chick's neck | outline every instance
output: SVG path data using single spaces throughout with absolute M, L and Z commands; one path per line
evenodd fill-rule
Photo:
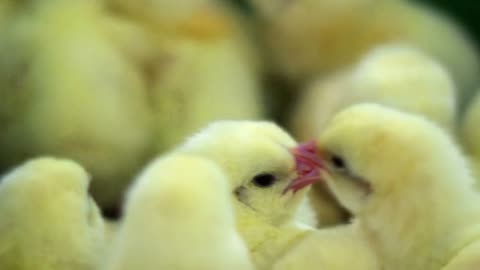
M 251 209 L 239 203 L 234 203 L 236 212 L 236 218 L 237 228 L 243 239 L 247 245 L 254 263 L 257 269 L 271 269 L 273 263 L 301 241 L 303 238 L 309 231 L 303 229 L 292 227 L 277 227 L 268 222 L 267 219 L 263 217 Z
M 455 181 L 445 182 L 438 181 L 427 189 L 415 188 L 408 189 L 401 192 L 393 192 L 379 198 L 373 199 L 366 210 L 359 214 L 359 225 L 367 238 L 370 239 L 377 254 L 385 264 L 386 269 L 398 269 L 421 270 L 440 269 L 463 246 L 469 243 L 472 235 L 469 229 L 480 223 L 480 207 L 478 195 L 468 188 L 457 187 L 450 185 Z

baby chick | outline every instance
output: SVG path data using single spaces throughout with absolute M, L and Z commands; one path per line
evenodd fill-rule
M 73 159 L 83 165 L 93 175 L 92 190 L 95 198 L 102 207 L 114 206 L 121 197 L 121 193 L 131 177 L 144 162 L 149 154 L 150 138 L 152 134 L 150 116 L 144 82 L 139 72 L 109 39 L 100 6 L 96 1 L 76 1 L 65 3 L 58 1 L 39 1 L 25 14 L 18 17 L 0 38 L 0 123 L 2 130 L 0 137 L 0 170 L 21 162 L 30 156 L 52 154 Z
M 440 63 L 414 47 L 404 44 L 387 44 L 373 49 L 367 54 L 356 65 L 349 69 L 333 75 L 326 79 L 320 79 L 313 84 L 309 88 L 302 96 L 291 119 L 290 124 L 291 129 L 298 140 L 307 140 L 321 133 L 331 118 L 341 110 L 355 103 L 368 102 L 374 102 L 411 112 L 424 115 L 449 131 L 455 130 L 456 126 L 457 107 L 456 103 L 457 97 L 456 88 L 450 75 Z M 314 119 L 314 124 L 307 124 L 306 119 Z
M 264 115 L 260 93 L 260 78 L 257 60 L 257 53 L 246 28 L 243 24 L 243 18 L 226 8 L 217 8 L 211 7 L 205 14 L 191 17 L 184 24 L 189 26 L 168 36 L 163 32 L 159 32 L 158 43 L 164 54 L 158 65 L 153 68 L 152 75 L 153 79 L 151 93 L 155 116 L 156 132 L 155 138 L 158 152 L 167 150 L 183 141 L 190 134 L 211 122 L 219 120 L 260 120 Z M 217 102 L 212 102 L 213 96 Z
M 296 142 L 282 129 L 274 123 L 266 121 L 216 121 L 188 139 L 184 144 L 178 147 L 175 151 L 183 153 L 197 154 L 215 161 L 224 169 L 230 181 L 230 186 L 238 202 L 253 209 L 269 223 L 277 226 L 286 224 L 290 222 L 308 189 L 302 189 L 295 193 L 289 193 L 285 196 L 281 196 L 286 187 L 297 177 L 294 156 L 291 151 L 296 146 Z
M 352 94 L 357 102 L 375 102 L 402 110 L 423 115 L 448 131 L 452 131 L 456 128 L 457 96 L 455 84 L 449 72 L 439 62 L 420 51 L 414 47 L 403 44 L 390 44 L 384 46 L 380 46 L 371 51 L 357 66 L 353 72 L 351 80 Z
M 124 14 L 137 20 L 144 21 L 161 28 L 165 31 L 178 31 L 181 25 L 188 21 L 193 17 L 198 16 L 199 20 L 201 16 L 207 12 L 214 2 L 211 0 L 188 0 L 180 1 L 158 0 L 106 0 L 107 4 L 111 6 L 113 10 Z M 203 23 L 199 21 L 200 24 Z
M 235 212 L 237 227 L 249 249 L 256 267 L 260 269 L 270 269 L 274 261 L 301 240 L 310 226 L 299 224 L 296 213 L 304 202 L 308 184 L 312 182 L 308 177 L 297 174 L 295 156 L 292 152 L 296 146 L 296 142 L 282 129 L 271 122 L 255 121 L 219 121 L 212 124 L 187 140 L 184 144 L 177 148 L 175 152 L 199 155 L 215 162 L 223 169 L 229 181 L 229 188 Z
M 453 134 L 456 129 L 456 118 L 457 112 L 455 87 L 449 74 L 441 65 L 420 51 L 408 45 L 394 44 L 377 47 L 353 68 L 314 83 L 309 90 L 304 93 L 296 107 L 296 111 L 292 115 L 290 127 L 299 140 L 307 140 L 320 134 L 332 117 L 341 110 L 353 104 L 364 102 L 374 102 L 407 111 L 424 115 Z M 316 210 L 320 225 L 324 226 L 343 222 L 348 215 L 322 183 L 315 183 L 310 194 L 312 204 Z
M 383 269 L 394 269 L 427 270 L 440 269 L 456 257 L 471 254 L 470 262 L 475 261 L 478 268 L 480 251 L 476 248 L 480 234 L 480 196 L 472 188 L 474 180 L 470 173 L 464 158 L 450 136 L 436 125 L 420 116 L 403 112 L 375 104 L 361 104 L 352 106 L 336 115 L 318 139 L 317 150 L 322 162 L 322 177 L 339 201 L 356 216 L 356 221 L 363 235 L 368 239 Z M 470 269 L 468 268 L 448 268 L 452 269 Z
M 71 161 L 49 158 L 38 158 L 29 161 L 4 175 L 0 182 L 0 248 L 0 269 L 17 270 L 93 270 L 97 268 L 104 257 L 104 224 L 98 209 L 88 193 L 89 177 L 83 168 Z
M 146 60 L 142 64 L 148 83 L 150 102 L 153 109 L 155 128 L 155 152 L 160 153 L 169 150 L 184 140 L 188 135 L 213 121 L 238 119 L 245 120 L 258 120 L 264 116 L 262 103 L 258 56 L 255 45 L 252 40 L 248 22 L 235 10 L 219 1 L 203 0 L 173 1 L 158 0 L 154 1 L 109 0 L 114 12 L 131 21 L 131 30 L 137 26 L 141 31 L 115 30 L 120 27 L 113 27 L 113 33 L 128 52 Z M 135 45 L 139 42 L 127 42 L 136 36 L 151 46 Z M 212 103 L 212 97 L 217 101 Z
M 295 81 L 304 82 L 342 69 L 359 60 L 367 51 L 380 44 L 395 42 L 404 42 L 419 48 L 445 66 L 452 75 L 461 93 L 461 100 L 466 101 L 479 82 L 477 75 L 480 73 L 480 59 L 476 49 L 469 36 L 449 18 L 440 12 L 413 1 L 386 0 L 301 0 L 295 1 L 273 0 L 251 0 L 261 20 L 267 45 L 271 51 L 274 64 L 281 72 Z
M 463 145 L 466 152 L 469 156 L 472 169 L 476 178 L 476 189 L 480 188 L 480 144 L 478 140 L 480 136 L 480 92 L 479 92 L 469 106 L 462 121 L 462 127 L 460 137 Z
M 228 181 L 223 173 L 217 165 L 211 161 L 197 156 L 178 154 L 174 154 L 155 161 L 146 168 L 139 177 L 129 192 L 126 204 L 126 212 L 124 220 L 119 232 L 112 257 L 106 269 L 113 270 L 126 270 L 139 269 L 143 270 L 166 269 L 188 270 L 192 269 L 207 270 L 247 270 L 254 269 L 245 246 L 235 228 L 234 216 L 228 188 Z

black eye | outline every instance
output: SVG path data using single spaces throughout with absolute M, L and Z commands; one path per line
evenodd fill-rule
M 332 155 L 331 160 L 332 163 L 335 168 L 340 169 L 346 169 L 346 165 L 344 161 L 341 157 L 334 155 Z
M 276 178 L 273 174 L 265 173 L 261 173 L 263 174 L 256 175 L 252 180 L 253 183 L 257 186 L 262 188 L 266 188 L 271 186 L 276 182 Z

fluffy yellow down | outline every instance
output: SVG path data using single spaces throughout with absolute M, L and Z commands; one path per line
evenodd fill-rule
M 194 155 L 173 154 L 155 161 L 146 168 L 139 177 L 129 192 L 126 204 L 126 214 L 117 236 L 111 257 L 105 269 L 112 270 L 128 270 L 139 269 L 143 270 L 166 269 L 188 270 L 192 269 L 207 270 L 253 270 L 247 249 L 245 245 L 236 231 L 232 206 L 228 189 L 228 179 L 214 162 Z
M 443 14 L 426 6 L 411 1 L 395 0 L 305 0 L 293 1 L 271 0 L 250 0 L 260 16 L 267 46 L 271 49 L 273 62 L 282 72 L 292 79 L 303 82 L 344 68 L 359 60 L 365 53 L 375 46 L 392 42 L 404 42 L 419 48 L 442 63 L 453 76 L 461 94 L 461 100 L 466 102 L 477 86 L 480 69 L 479 56 L 474 45 L 462 29 Z
M 17 270 L 96 270 L 105 256 L 105 230 L 103 221 L 98 208 L 88 193 L 89 177 L 83 168 L 71 161 L 51 158 L 39 158 L 30 160 L 7 173 L 0 181 L 0 247 L 0 269 Z
M 462 126 L 460 136 L 461 141 L 467 154 L 469 155 L 471 167 L 476 178 L 476 188 L 480 188 L 480 144 L 479 140 L 480 136 L 480 94 L 477 94 L 467 109 L 466 113 L 462 121 Z
M 290 192 L 283 196 L 283 190 L 296 176 L 294 157 L 289 150 L 296 146 L 296 142 L 282 129 L 274 123 L 263 121 L 219 121 L 209 125 L 197 134 L 191 137 L 175 151 L 178 152 L 199 155 L 215 162 L 223 169 L 229 180 L 229 189 L 235 212 L 237 227 L 241 235 L 247 244 L 256 267 L 260 269 L 270 269 L 275 260 L 298 242 L 302 237 L 307 229 L 312 227 L 299 221 L 305 219 L 303 215 L 310 212 L 306 205 L 299 218 L 298 213 L 305 202 L 305 195 L 309 188 L 301 190 L 294 194 Z M 268 185 L 259 185 L 255 179 L 263 175 L 271 175 L 274 180 Z M 309 225 L 314 225 L 316 220 L 311 220 Z
M 392 44 L 376 48 L 368 54 L 354 67 L 316 82 L 302 95 L 291 118 L 290 128 L 299 140 L 306 140 L 315 137 L 322 132 L 333 116 L 341 110 L 353 104 L 364 102 L 374 102 L 406 111 L 424 115 L 453 134 L 456 130 L 456 118 L 457 112 L 455 87 L 449 74 L 441 65 L 420 51 L 410 46 L 401 44 Z M 326 189 L 324 184 L 318 182 L 311 191 L 312 204 L 316 210 L 320 225 L 324 226 L 345 221 L 345 212 Z
M 121 198 L 121 192 L 135 172 L 145 161 L 149 151 L 151 131 L 149 110 L 145 93 L 145 86 L 140 73 L 110 40 L 106 24 L 104 24 L 100 6 L 94 1 L 75 1 L 66 3 L 55 1 L 46 1 L 37 4 L 10 22 L 10 26 L 3 31 L 0 40 L 0 95 L 0 120 L 2 127 L 0 138 L 0 168 L 4 169 L 20 162 L 31 156 L 52 154 L 73 159 L 83 165 L 93 175 L 92 190 L 95 198 L 102 206 L 110 207 Z
M 449 135 L 436 125 L 420 116 L 403 112 L 376 104 L 359 104 L 344 110 L 336 115 L 320 136 L 318 143 L 319 152 L 325 163 L 323 177 L 334 194 L 344 206 L 356 216 L 358 225 L 362 233 L 369 241 L 383 269 L 400 270 L 429 270 L 440 269 L 450 263 L 465 262 L 465 256 L 469 256 L 470 262 L 480 263 L 480 250 L 476 248 L 480 234 L 480 197 L 473 187 L 474 180 L 467 166 L 467 162 Z M 447 269 L 473 269 L 471 268 L 455 268 Z
M 154 133 L 155 152 L 163 152 L 172 148 L 183 141 L 188 135 L 209 123 L 218 120 L 258 120 L 264 116 L 260 90 L 260 68 L 257 51 L 251 39 L 251 31 L 245 18 L 229 7 L 213 1 L 200 0 L 182 1 L 146 1 L 113 0 L 109 1 L 121 18 L 128 18 L 122 23 L 130 25 L 131 31 L 112 26 L 112 31 L 125 51 L 138 61 L 144 71 L 148 85 L 148 97 L 152 108 L 155 126 Z M 153 46 L 141 48 L 129 40 L 136 37 L 141 38 Z M 134 30 L 138 27 L 140 31 Z

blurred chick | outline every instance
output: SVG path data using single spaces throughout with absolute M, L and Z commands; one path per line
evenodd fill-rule
M 346 107 L 350 106 L 353 102 L 353 98 L 351 80 L 353 70 L 350 69 L 331 74 L 325 78 L 320 78 L 309 84 L 304 92 L 299 95 L 299 98 L 294 107 L 293 111 L 288 120 L 288 128 L 293 133 L 294 137 L 301 141 L 307 140 L 313 138 L 318 135 L 334 115 Z
M 100 5 L 95 1 L 76 1 L 65 3 L 58 1 L 40 1 L 15 20 L 0 38 L 0 122 L 2 126 L 0 137 L 0 169 L 4 169 L 35 155 L 50 154 L 71 158 L 82 164 L 93 175 L 92 190 L 95 198 L 103 208 L 115 206 L 129 180 L 149 156 L 150 139 L 152 135 L 151 122 L 144 82 L 139 71 L 116 47 L 113 41 L 109 40 Z
M 245 246 L 235 228 L 234 215 L 227 186 L 229 181 L 217 165 L 211 161 L 197 156 L 189 155 L 175 154 L 155 161 L 145 169 L 130 191 L 127 200 L 126 215 L 120 229 L 112 257 L 106 269 L 113 270 L 130 270 L 137 269 L 146 270 L 163 269 L 236 270 L 254 269 Z
M 191 133 L 209 123 L 218 120 L 254 120 L 262 118 L 263 114 L 259 93 L 260 87 L 254 72 L 246 63 L 242 54 L 237 52 L 238 47 L 234 40 L 225 40 L 207 44 L 199 44 L 189 41 L 176 41 L 172 46 L 172 61 L 171 65 L 160 71 L 158 78 L 154 86 L 152 96 L 154 104 L 155 115 L 157 148 L 159 152 L 164 151 L 181 142 Z
M 333 193 L 346 208 L 353 213 L 364 236 L 368 239 L 378 258 L 383 269 L 394 269 L 427 270 L 440 269 L 457 256 L 467 253 L 474 254 L 470 259 L 476 261 L 477 268 L 480 262 L 480 250 L 474 249 L 480 235 L 480 196 L 472 188 L 474 180 L 470 174 L 466 161 L 449 135 L 436 125 L 420 116 L 399 111 L 378 104 L 362 104 L 352 106 L 336 115 L 320 136 L 317 150 L 322 161 L 322 176 Z
M 453 131 L 456 127 L 456 115 L 457 111 L 456 100 L 456 87 L 448 71 L 439 62 L 420 51 L 414 47 L 402 44 L 392 44 L 375 48 L 358 64 L 352 76 L 352 93 L 357 102 L 372 102 L 379 103 L 402 110 L 423 115 L 448 131 Z
M 0 183 L 0 249 L 0 269 L 17 270 L 95 270 L 104 258 L 104 224 L 98 209 L 88 193 L 89 177 L 83 168 L 71 161 L 49 158 L 39 158 L 28 161 L 4 175 Z
M 469 155 L 471 166 L 477 181 L 476 182 L 476 188 L 480 190 L 480 144 L 479 140 L 480 136 L 480 91 L 471 103 L 467 110 L 462 122 L 461 137 L 460 137 L 466 153 Z
M 290 128 L 299 140 L 305 140 L 315 137 L 323 131 L 328 123 L 334 115 L 343 109 L 354 104 L 364 102 L 373 102 L 410 112 L 421 114 L 427 117 L 454 135 L 456 131 L 456 124 L 457 112 L 455 87 L 449 74 L 441 65 L 420 51 L 408 45 L 396 44 L 377 47 L 373 50 L 352 69 L 336 74 L 325 80 L 320 80 L 314 84 L 305 92 L 296 106 L 296 111 L 292 114 Z M 310 196 L 321 226 L 329 225 L 344 222 L 348 215 L 322 183 L 315 183 Z
M 449 131 L 454 131 L 457 124 L 456 88 L 450 75 L 441 64 L 412 46 L 404 44 L 389 44 L 376 47 L 367 54 L 353 67 L 316 82 L 302 95 L 290 120 L 290 128 L 298 140 L 306 140 L 319 135 L 332 117 L 341 110 L 353 104 L 363 102 L 375 102 L 407 111 L 424 115 Z
M 198 16 L 204 12 L 207 12 L 210 8 L 216 4 L 216 1 L 208 0 L 185 0 L 181 1 L 159 0 L 105 0 L 112 8 L 115 11 L 123 13 L 137 20 L 144 21 L 159 28 L 163 31 L 178 31 L 182 24 L 187 21 L 193 16 Z M 199 21 L 198 23 L 204 23 Z
M 305 197 L 308 187 L 295 189 L 296 192 L 285 192 L 287 187 L 301 179 L 297 176 L 295 158 L 291 151 L 296 145 L 295 141 L 283 130 L 272 122 L 254 121 L 219 121 L 212 124 L 187 140 L 184 144 L 177 148 L 175 152 L 199 155 L 215 162 L 223 169 L 229 181 L 229 188 L 235 212 L 237 227 L 248 246 L 257 269 L 269 269 L 275 260 L 296 244 L 312 226 L 300 223 L 296 215 L 302 203 L 305 203 Z
M 442 13 L 413 1 L 391 0 L 383 1 L 367 0 L 325 0 L 321 1 L 313 0 L 286 1 L 280 0 L 250 0 L 260 16 L 267 45 L 271 51 L 274 64 L 284 74 L 295 81 L 304 82 L 323 75 L 340 70 L 359 60 L 367 51 L 379 44 L 394 42 L 404 42 L 419 48 L 442 63 L 452 75 L 461 94 L 461 101 L 467 101 L 479 83 L 480 63 L 478 54 L 469 36 L 459 27 Z
M 181 29 L 168 36 L 160 31 L 158 37 L 160 46 L 165 56 L 159 58 L 158 65 L 154 66 L 151 72 L 153 79 L 151 93 L 152 101 L 155 114 L 156 133 L 155 137 L 158 153 L 167 150 L 183 141 L 188 135 L 209 123 L 218 120 L 257 120 L 263 118 L 264 114 L 263 105 L 260 94 L 261 89 L 256 51 L 250 39 L 248 31 L 242 24 L 244 20 L 238 15 L 227 9 L 220 8 L 216 9 L 211 8 L 207 13 L 190 17 Z
M 159 0 L 155 1 L 109 0 L 113 12 L 134 22 L 146 33 L 155 53 L 144 64 L 144 73 L 147 77 L 149 92 L 154 113 L 156 152 L 161 153 L 167 151 L 184 140 L 188 135 L 212 121 L 233 119 L 252 120 L 260 119 L 264 116 L 263 103 L 261 99 L 260 70 L 259 57 L 251 36 L 250 23 L 237 11 L 222 2 L 206 0 L 172 1 Z M 130 35 L 125 33 L 123 40 L 131 40 Z

